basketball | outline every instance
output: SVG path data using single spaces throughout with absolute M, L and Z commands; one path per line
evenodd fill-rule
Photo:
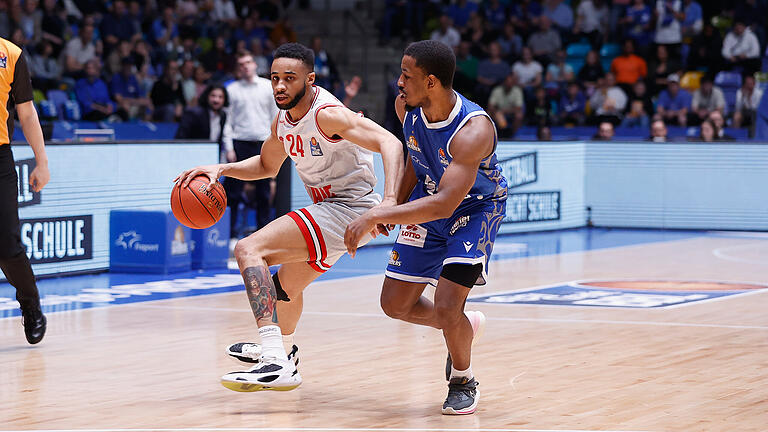
M 171 207 L 174 215 L 181 224 L 194 229 L 202 229 L 210 227 L 220 220 L 225 211 L 227 204 L 226 194 L 221 183 L 216 182 L 205 190 L 209 183 L 209 179 L 205 175 L 200 175 L 191 180 L 187 187 L 181 188 L 181 180 L 175 184 L 171 194 Z

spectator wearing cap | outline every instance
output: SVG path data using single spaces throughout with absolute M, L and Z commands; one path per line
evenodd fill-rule
M 667 88 L 660 93 L 657 103 L 657 113 L 661 116 L 664 121 L 681 126 L 687 126 L 687 117 L 688 111 L 691 106 L 692 99 L 690 94 L 684 89 L 680 89 L 679 78 L 677 74 L 672 74 L 667 77 Z
M 708 118 L 710 113 L 716 110 L 724 112 L 725 108 L 725 99 L 723 91 L 719 87 L 714 86 L 712 76 L 706 75 L 701 79 L 700 88 L 694 91 L 692 99 L 692 107 L 691 124 L 699 124 L 704 120 Z
M 753 75 L 745 74 L 742 83 L 742 87 L 737 91 L 736 96 L 735 107 L 733 115 L 733 122 L 732 127 L 739 128 L 743 126 L 749 126 L 753 124 L 757 108 L 764 92 L 755 86 L 755 79 Z
M 760 47 L 758 39 L 752 31 L 741 21 L 737 21 L 732 29 L 726 36 L 723 42 L 722 51 L 722 55 L 728 68 L 732 69 L 740 66 L 745 73 L 754 73 L 760 69 Z

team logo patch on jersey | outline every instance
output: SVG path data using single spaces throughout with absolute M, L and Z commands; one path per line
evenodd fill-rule
M 414 151 L 421 152 L 420 147 L 419 149 L 418 143 L 414 136 L 415 135 L 411 135 L 408 140 L 407 143 L 408 148 Z
M 396 243 L 422 248 L 423 248 L 427 235 L 427 230 L 419 225 L 411 225 L 413 224 L 402 227 L 397 239 Z
M 310 141 L 310 145 L 311 153 L 312 156 L 323 156 L 323 152 L 320 146 L 315 137 L 312 137 Z
M 447 166 L 449 163 L 447 159 L 445 151 L 441 148 L 438 149 L 438 154 L 440 162 L 442 165 Z
M 0 68 L 7 68 L 7 54 L 4 52 L 0 51 Z
M 465 227 L 468 223 L 470 219 L 470 215 L 464 215 L 457 219 L 454 223 L 449 232 L 449 235 L 454 235 L 456 231 L 463 227 Z
M 402 263 L 399 259 L 399 254 L 398 252 L 393 250 L 390 255 L 389 264 L 390 265 L 400 267 Z

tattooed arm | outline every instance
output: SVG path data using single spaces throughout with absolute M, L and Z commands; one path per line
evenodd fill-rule
M 267 266 L 247 267 L 242 273 L 251 308 L 259 326 L 268 325 L 274 325 L 278 323 L 276 304 L 277 298 L 276 291 L 272 277 Z

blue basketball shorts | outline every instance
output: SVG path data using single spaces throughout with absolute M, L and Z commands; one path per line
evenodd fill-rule
M 480 263 L 484 267 L 475 285 L 484 285 L 487 281 L 488 264 L 495 239 L 506 210 L 506 200 L 479 203 L 467 209 L 458 209 L 451 217 L 416 225 L 402 226 L 390 255 L 389 263 L 385 273 L 387 277 L 407 282 L 428 283 L 436 286 L 442 270 L 443 265 L 455 263 L 474 265 Z

